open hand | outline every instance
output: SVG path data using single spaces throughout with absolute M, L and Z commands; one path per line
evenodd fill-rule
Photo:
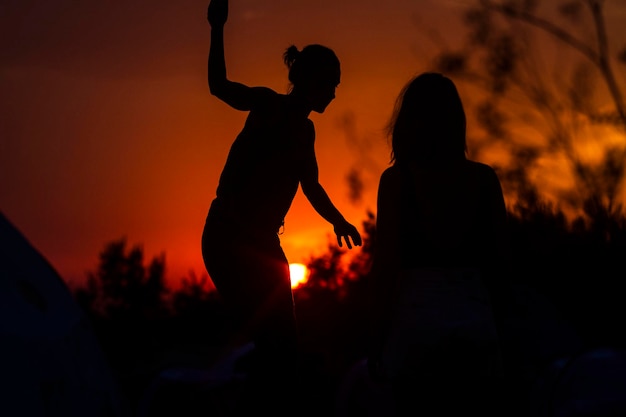
M 228 0 L 210 0 L 207 12 L 207 19 L 212 27 L 218 27 L 222 26 L 226 23 L 228 16 Z
M 343 222 L 334 226 L 334 231 L 337 237 L 338 244 L 341 248 L 343 245 L 342 239 L 345 240 L 346 246 L 350 249 L 352 249 L 352 245 L 361 246 L 362 240 L 360 235 L 356 227 L 351 224 L 347 222 Z

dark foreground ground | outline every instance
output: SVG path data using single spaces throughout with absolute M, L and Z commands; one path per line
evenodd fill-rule
M 493 401 L 503 415 L 510 417 L 538 417 L 583 415 L 588 416 L 626 416 L 626 352 L 622 347 L 588 343 L 580 337 L 579 331 L 544 297 L 532 292 L 521 290 L 522 308 L 507 323 L 501 335 L 507 347 L 506 353 L 509 360 L 506 375 L 494 388 Z M 138 417 L 185 416 L 230 416 L 245 381 L 245 373 L 237 370 L 237 359 L 245 356 L 252 346 L 245 345 L 231 351 L 188 345 L 162 352 L 158 356 L 146 357 L 143 365 L 139 363 L 118 372 L 119 387 L 132 414 Z M 344 357 L 332 351 L 332 345 L 320 350 L 320 345 L 303 352 L 302 379 L 297 382 L 299 396 L 294 416 L 389 416 L 394 407 L 387 385 L 373 382 L 368 376 L 363 357 Z M 419 392 L 414 397 L 416 406 L 420 404 Z

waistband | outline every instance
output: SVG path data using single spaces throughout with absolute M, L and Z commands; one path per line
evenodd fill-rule
M 232 205 L 225 201 L 216 198 L 212 202 L 208 212 L 206 220 L 207 224 L 211 224 L 234 229 L 244 230 L 248 233 L 266 235 L 278 235 L 283 224 L 270 224 L 260 221 L 256 217 L 243 214 L 239 208 Z

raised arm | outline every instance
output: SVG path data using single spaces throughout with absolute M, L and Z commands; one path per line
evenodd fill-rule
M 228 17 L 228 0 L 211 0 L 208 7 L 207 15 L 207 19 L 211 27 L 211 40 L 208 61 L 208 83 L 210 92 L 233 108 L 244 111 L 251 110 L 257 100 L 259 88 L 252 88 L 240 83 L 235 82 L 228 80 L 226 69 L 224 47 L 224 26 Z

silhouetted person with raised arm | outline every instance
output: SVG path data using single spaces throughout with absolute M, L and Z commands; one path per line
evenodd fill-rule
M 224 53 L 224 28 L 228 14 L 228 0 L 211 0 L 207 15 L 211 28 L 211 40 L 208 63 L 208 82 L 211 93 L 235 109 L 249 112 L 245 125 L 233 143 L 221 175 L 214 199 L 209 210 L 202 238 L 202 254 L 208 272 L 222 298 L 237 316 L 242 337 L 250 336 L 255 345 L 251 377 L 252 385 L 248 408 L 257 412 L 266 411 L 273 415 L 293 415 L 287 404 L 296 383 L 295 377 L 297 358 L 297 331 L 288 261 L 281 247 L 279 232 L 299 186 L 316 211 L 333 226 L 339 246 L 360 246 L 362 242 L 357 228 L 348 222 L 333 204 L 318 180 L 318 168 L 315 151 L 315 128 L 308 115 L 313 111 L 321 114 L 335 97 L 335 91 L 340 81 L 340 63 L 334 52 L 325 46 L 314 44 L 299 50 L 293 45 L 287 48 L 283 56 L 289 71 L 290 91 L 284 95 L 265 87 L 250 87 L 228 79 Z
M 492 408 L 497 393 L 490 391 L 501 374 L 501 355 L 491 300 L 498 291 L 498 280 L 506 280 L 505 272 L 508 259 L 506 231 L 506 209 L 499 179 L 491 166 L 467 159 L 465 111 L 456 87 L 450 79 L 438 73 L 422 73 L 411 80 L 400 92 L 389 127 L 392 148 L 391 165 L 381 175 L 378 187 L 376 237 L 372 271 L 375 282 L 373 332 L 368 361 L 371 376 L 391 383 L 397 405 L 397 415 L 472 415 L 486 415 Z

